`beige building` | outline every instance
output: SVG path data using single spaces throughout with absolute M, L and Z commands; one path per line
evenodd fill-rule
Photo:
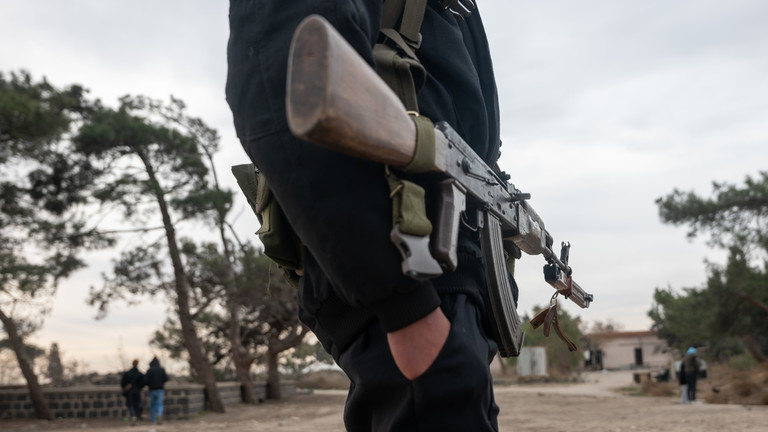
M 632 332 L 616 332 L 586 335 L 594 348 L 585 351 L 585 364 L 587 368 L 612 370 L 619 369 L 660 369 L 668 367 L 671 361 L 676 360 L 672 351 L 664 340 L 660 339 L 655 331 L 634 331 Z

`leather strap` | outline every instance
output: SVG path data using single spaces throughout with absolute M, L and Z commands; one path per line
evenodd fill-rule
M 534 330 L 544 324 L 543 332 L 546 337 L 549 337 L 553 323 L 554 325 L 555 333 L 568 347 L 571 352 L 576 351 L 578 348 L 575 343 L 568 338 L 563 332 L 559 323 L 557 311 L 557 304 L 556 302 L 549 307 L 543 310 L 532 319 L 530 322 Z

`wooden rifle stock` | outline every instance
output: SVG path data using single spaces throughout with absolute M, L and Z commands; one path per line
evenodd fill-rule
M 291 46 L 287 82 L 287 116 L 289 127 L 295 136 L 344 154 L 399 167 L 407 165 L 414 156 L 416 141 L 416 129 L 402 102 L 375 72 L 328 22 L 317 16 L 310 16 L 302 21 L 296 29 Z

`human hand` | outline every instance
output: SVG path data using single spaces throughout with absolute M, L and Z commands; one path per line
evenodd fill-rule
M 387 333 L 387 339 L 391 353 L 398 368 L 405 377 L 410 380 L 416 379 L 430 367 L 440 352 L 449 334 L 451 324 L 439 307 L 431 313 L 405 327 L 395 331 Z

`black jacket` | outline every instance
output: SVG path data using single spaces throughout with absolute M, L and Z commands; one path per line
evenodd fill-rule
M 158 390 L 164 388 L 164 383 L 168 381 L 168 376 L 166 373 L 165 369 L 161 367 L 159 361 L 155 356 L 150 363 L 150 367 L 146 372 L 144 380 L 150 391 L 151 390 Z
M 128 395 L 138 393 L 140 392 L 142 387 L 145 385 L 144 380 L 144 376 L 135 366 L 123 373 L 120 384 L 124 395 Z M 126 388 L 130 383 L 130 389 L 126 390 Z
M 685 368 L 685 366 L 684 362 L 681 362 L 679 372 L 678 370 L 677 376 L 678 374 L 678 379 L 679 385 L 686 385 L 687 383 Z
M 293 31 L 300 21 L 309 14 L 320 14 L 330 21 L 369 64 L 373 65 L 372 48 L 377 40 L 381 13 L 381 0 L 314 1 L 310 0 L 231 0 L 230 5 L 230 38 L 228 48 L 227 100 L 233 112 L 236 131 L 249 157 L 264 174 L 293 227 L 307 247 L 309 255 L 299 291 L 302 320 L 315 332 L 328 350 L 335 356 L 366 326 L 376 321 L 385 332 L 401 328 L 426 315 L 440 304 L 438 292 L 453 292 L 468 289 L 475 298 L 479 298 L 478 289 L 466 288 L 482 284 L 482 272 L 477 265 L 477 248 L 468 244 L 456 272 L 431 281 L 418 281 L 402 275 L 400 254 L 389 238 L 391 227 L 391 204 L 382 166 L 324 150 L 293 137 L 288 129 L 285 116 L 285 80 L 288 49 Z M 430 0 L 421 29 L 423 41 L 417 54 L 428 73 L 427 83 L 419 95 L 420 112 L 432 120 L 449 122 L 489 165 L 495 163 L 499 150 L 499 119 L 497 95 L 488 45 L 478 10 L 464 22 L 435 2 Z

